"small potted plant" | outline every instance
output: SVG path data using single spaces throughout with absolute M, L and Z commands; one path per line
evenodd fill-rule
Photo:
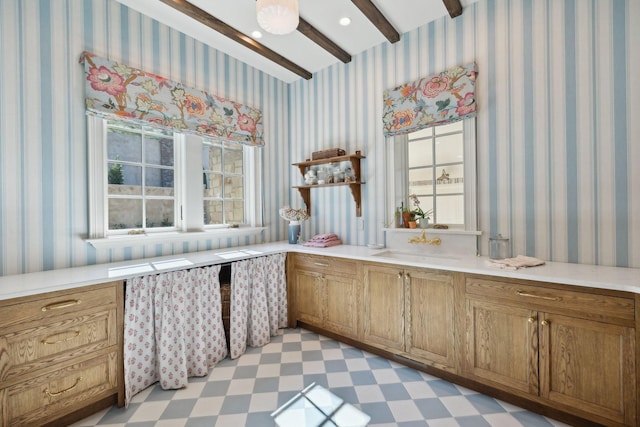
M 424 212 L 420 206 L 420 202 L 418 198 L 414 193 L 409 196 L 412 201 L 414 208 L 411 212 L 413 214 L 413 218 L 419 223 L 420 228 L 427 228 L 430 219 L 433 212 L 432 208 Z

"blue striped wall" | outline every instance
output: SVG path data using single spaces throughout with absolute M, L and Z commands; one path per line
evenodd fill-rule
M 81 51 L 87 50 L 155 73 L 261 109 L 265 119 L 265 212 L 268 241 L 285 238 L 285 225 L 277 213 L 278 208 L 288 202 L 289 181 L 270 171 L 287 168 L 288 126 L 288 85 L 140 14 L 112 0 L 0 0 L 0 275 L 5 275 L 178 253 L 253 243 L 256 239 L 247 237 L 206 240 L 189 243 L 164 244 L 97 251 L 83 240 L 88 231 L 87 166 L 86 125 L 83 100 L 84 84 L 83 68 L 78 62 Z
M 317 189 L 313 194 L 313 216 L 305 225 L 304 233 L 335 231 L 351 244 L 364 244 L 382 239 L 381 227 L 388 219 L 384 189 L 385 154 L 381 123 L 383 90 L 466 62 L 477 61 L 479 72 L 477 86 L 479 107 L 477 122 L 478 212 L 479 227 L 483 232 L 480 247 L 482 254 L 488 253 L 488 236 L 499 233 L 510 237 L 513 255 L 522 254 L 563 262 L 640 267 L 640 103 L 636 101 L 640 92 L 640 2 L 631 0 L 480 0 L 455 20 L 444 18 L 403 35 L 397 44 L 384 44 L 353 57 L 351 64 L 338 64 L 316 74 L 311 81 L 299 81 L 291 85 L 290 109 L 291 157 L 302 160 L 318 149 L 339 146 L 350 152 L 360 149 L 367 157 L 364 164 L 363 208 L 364 230 L 359 230 L 349 189 Z M 291 200 L 302 200 L 292 191 Z M 297 171 L 292 170 L 292 182 L 297 178 Z
M 317 232 L 336 231 L 350 245 L 382 240 L 381 228 L 388 219 L 384 189 L 385 149 L 381 123 L 383 90 L 470 60 L 478 62 L 478 211 L 482 253 L 487 253 L 487 236 L 499 233 L 510 236 L 513 254 L 531 254 L 549 260 L 640 267 L 640 122 L 639 84 L 640 67 L 640 1 L 629 0 L 480 0 L 455 20 L 444 18 L 403 35 L 397 44 L 386 43 L 355 56 L 350 64 L 337 64 L 314 75 L 313 79 L 288 85 L 119 4 L 114 0 L 0 0 L 0 275 L 52 269 L 253 243 L 253 239 L 239 238 L 97 251 L 83 241 L 88 229 L 86 125 L 82 98 L 84 82 L 78 56 L 85 49 L 257 107 L 264 112 L 267 145 L 264 151 L 266 241 L 285 239 L 285 225 L 276 212 L 284 204 L 302 207 L 302 199 L 289 185 L 300 183 L 298 171 L 289 164 L 309 157 L 312 151 L 339 145 L 350 152 L 360 149 L 368 157 L 363 162 L 363 231 L 359 226 L 349 188 L 313 189 L 313 217 L 304 224 L 305 239 Z

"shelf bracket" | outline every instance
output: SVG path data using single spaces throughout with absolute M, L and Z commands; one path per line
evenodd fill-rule
M 309 216 L 311 215 L 310 193 L 310 188 L 298 187 L 298 190 L 306 206 L 306 211 Z
M 349 187 L 353 196 L 356 207 L 356 217 L 360 217 L 362 216 L 361 207 L 361 186 L 358 182 L 358 184 L 349 184 Z

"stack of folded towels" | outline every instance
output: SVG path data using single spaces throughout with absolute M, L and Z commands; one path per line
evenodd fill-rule
M 327 247 L 334 246 L 342 244 L 341 240 L 340 240 L 336 234 L 332 233 L 328 233 L 326 234 L 320 234 L 316 235 L 304 244 L 304 246 L 315 247 Z

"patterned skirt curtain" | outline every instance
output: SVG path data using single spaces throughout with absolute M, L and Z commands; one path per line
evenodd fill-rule
M 287 327 L 287 306 L 285 264 L 286 254 L 277 254 L 268 256 L 235 262 L 232 264 L 231 285 L 230 336 L 230 358 L 236 358 L 245 353 L 247 345 L 254 347 L 262 346 L 270 342 L 270 336 L 277 334 L 279 328 Z
M 125 304 L 125 335 L 124 339 L 125 379 L 125 400 L 127 405 L 133 395 L 159 380 L 163 389 L 181 388 L 187 386 L 187 377 L 207 375 L 209 369 L 228 355 L 222 319 L 219 277 L 220 266 L 211 266 L 131 279 L 127 281 Z

